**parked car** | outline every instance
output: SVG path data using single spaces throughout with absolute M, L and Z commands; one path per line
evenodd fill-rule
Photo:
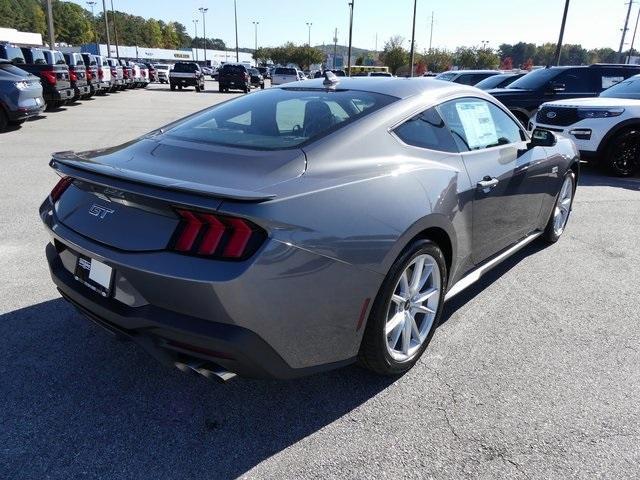
M 170 70 L 169 65 L 165 64 L 153 64 L 156 69 L 158 78 L 158 82 L 162 84 L 167 83 L 168 83 L 169 79 L 169 72 Z
M 268 67 L 264 67 L 258 66 L 260 67 L 256 67 L 257 69 L 263 77 L 263 79 L 270 79 L 270 70 Z
M 140 65 L 135 62 L 128 60 L 124 60 L 125 65 L 131 68 L 132 74 L 133 83 L 132 88 L 141 88 L 144 84 L 144 79 L 143 81 Z
M 128 77 L 130 69 L 123 67 L 118 59 L 110 58 L 106 58 L 107 62 L 110 68 L 112 80 L 111 85 L 111 92 L 123 90 L 129 86 L 133 82 Z M 125 75 L 127 76 L 125 79 Z
M 131 89 L 135 88 L 135 77 L 133 69 L 126 60 L 122 59 L 116 59 L 117 64 L 121 66 L 122 70 L 123 80 L 124 82 L 123 89 Z
M 148 63 L 143 64 L 147 67 L 149 79 L 149 82 L 153 82 L 156 83 L 159 81 L 158 74 L 156 68 L 153 64 L 149 63 Z
M 249 68 L 248 72 L 250 76 L 250 82 L 252 87 L 263 89 L 265 88 L 265 84 L 263 76 L 260 73 L 258 69 L 254 68 Z
M 358 362 L 379 374 L 399 375 L 413 366 L 428 346 L 441 319 L 444 304 L 494 266 L 534 240 L 558 241 L 567 225 L 579 173 L 579 155 L 572 141 L 547 131 L 534 131 L 531 137 L 505 107 L 480 89 L 429 80 L 331 78 L 305 81 L 305 89 L 273 88 L 218 104 L 120 146 L 88 152 L 54 154 L 50 164 L 62 178 L 41 205 L 40 216 L 52 238 L 45 251 L 52 277 L 61 295 L 93 321 L 124 338 L 131 339 L 171 365 L 222 380 L 234 375 L 289 378 Z
M 620 82 L 601 93 L 599 97 L 561 100 L 542 104 L 532 124 L 532 128 L 542 128 L 559 133 L 572 139 L 578 147 L 582 157 L 606 166 L 616 176 L 631 176 L 640 171 L 640 75 L 636 75 Z
M 495 70 L 453 70 L 438 74 L 435 78 L 439 80 L 448 81 L 465 85 L 474 85 L 487 78 L 502 73 Z
M 95 59 L 98 66 L 98 75 L 100 90 L 101 94 L 105 94 L 113 89 L 111 88 L 116 84 L 117 80 L 116 78 L 112 77 L 112 68 L 107 58 L 99 55 L 92 55 Z M 116 73 L 117 76 L 117 70 Z
M 86 67 L 83 59 L 80 53 L 64 53 L 63 55 L 66 63 L 69 68 L 69 73 L 72 86 L 74 90 L 74 96 L 72 101 L 76 101 L 82 98 L 89 98 L 90 90 L 86 75 Z
M 205 90 L 205 78 L 198 64 L 194 62 L 177 62 L 169 73 L 170 90 L 175 90 L 177 87 L 180 91 L 185 87 L 191 86 L 195 87 L 195 92 L 200 92 Z
M 141 88 L 146 88 L 150 82 L 149 74 L 149 70 L 147 66 L 142 63 L 138 64 L 141 80 L 139 84 L 140 89 Z
M 251 85 L 250 76 L 247 67 L 241 64 L 232 64 L 228 63 L 221 66 L 218 71 L 219 92 L 227 92 L 232 89 L 244 91 L 247 94 L 250 90 Z
M 319 70 L 314 73 L 314 78 L 324 78 L 325 74 L 325 72 L 330 72 L 334 74 L 335 76 L 340 77 L 345 77 L 347 73 L 343 70 L 339 69 L 326 69 L 324 70 Z
M 600 92 L 616 83 L 636 74 L 640 73 L 640 65 L 595 64 L 590 66 L 554 67 L 534 70 L 514 82 L 506 88 L 488 91 L 507 107 L 525 126 L 536 112 L 540 105 L 545 102 L 565 99 L 597 96 Z
M 295 68 L 285 67 L 276 67 L 272 75 L 271 84 L 272 86 L 281 85 L 292 82 L 296 82 L 300 80 L 300 76 L 298 74 L 299 71 Z
M 0 59 L 0 132 L 3 132 L 10 124 L 17 125 L 21 124 L 29 118 L 39 115 L 45 108 L 45 103 L 42 95 L 43 89 L 38 77 L 23 70 L 15 66 L 8 60 L 4 59 Z
M 505 88 L 516 80 L 520 78 L 525 75 L 525 71 L 521 73 L 502 73 L 495 75 L 490 76 L 479 82 L 475 84 L 475 87 L 484 90 L 488 90 L 498 88 Z
M 86 76 L 88 85 L 90 90 L 89 97 L 99 94 L 102 90 L 100 85 L 100 81 L 98 71 L 98 64 L 96 58 L 96 56 L 88 53 L 82 53 L 81 56 L 85 66 L 86 70 Z
M 19 68 L 32 74 L 40 78 L 40 81 L 43 88 L 43 97 L 45 101 L 45 108 L 50 109 L 63 105 L 72 98 L 74 93 L 69 80 L 69 71 L 62 56 L 59 52 L 49 54 L 50 51 L 37 48 L 20 49 L 22 48 L 9 44 L 0 44 L 0 59 L 8 60 Z M 27 52 L 28 62 L 26 58 L 24 52 Z

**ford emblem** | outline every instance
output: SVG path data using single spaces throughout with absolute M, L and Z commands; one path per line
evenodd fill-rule
M 557 115 L 557 113 L 553 111 L 550 111 L 546 113 L 546 117 L 550 119 L 552 119 L 556 117 Z

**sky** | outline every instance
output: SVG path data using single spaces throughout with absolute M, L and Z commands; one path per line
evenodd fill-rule
M 433 47 L 454 49 L 458 46 L 479 46 L 484 40 L 495 49 L 502 43 L 530 42 L 538 44 L 557 41 L 565 0 L 417 0 L 416 41 L 419 52 L 428 48 L 432 12 L 434 12 Z M 334 29 L 338 28 L 338 44 L 347 44 L 349 11 L 347 0 L 237 0 L 239 47 L 253 48 L 255 43 L 253 22 L 258 21 L 258 46 L 276 46 L 288 41 L 306 44 L 308 36 L 307 22 L 311 23 L 311 44 L 333 43 Z M 207 38 L 222 38 L 230 48 L 235 45 L 233 0 L 113 0 L 116 9 L 147 18 L 151 17 L 166 21 L 175 20 L 185 24 L 190 35 L 194 35 L 193 19 L 198 18 L 198 36 L 202 36 L 202 18 L 198 8 L 203 6 L 209 8 L 206 17 Z M 607 47 L 618 49 L 627 8 L 624 0 L 571 0 L 563 43 L 580 43 L 586 48 Z M 413 0 L 355 0 L 353 45 L 360 48 L 375 49 L 381 50 L 386 40 L 395 34 L 405 37 L 407 49 L 410 43 Z M 630 44 L 640 4 L 634 3 L 629 23 L 629 31 L 625 43 Z M 73 0 L 87 8 L 86 1 Z M 98 0 L 96 14 L 103 3 Z M 636 43 L 640 44 L 640 31 Z

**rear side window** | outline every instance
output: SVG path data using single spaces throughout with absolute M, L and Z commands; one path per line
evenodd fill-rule
M 251 149 L 272 150 L 294 148 L 319 138 L 363 117 L 397 100 L 395 97 L 368 92 L 346 90 L 333 92 L 323 90 L 271 89 L 262 92 L 241 97 L 218 105 L 179 124 L 168 131 L 166 135 L 182 139 Z
M 41 49 L 33 48 L 29 50 L 29 52 L 33 63 L 36 64 L 42 65 L 47 64 L 44 54 L 44 53 Z
M 276 68 L 275 71 L 275 75 L 288 75 L 297 76 L 297 72 L 296 69 L 292 68 Z
M 413 146 L 446 152 L 458 152 L 458 149 L 451 133 L 443 120 L 435 108 L 431 108 L 410 119 L 395 129 L 394 133 L 405 143 Z
M 15 63 L 23 64 L 26 63 L 22 52 L 20 48 L 16 47 L 8 46 L 4 46 L 5 53 L 5 57 L 6 59 Z
M 602 90 L 601 85 L 595 85 L 592 81 L 593 77 L 592 72 L 594 71 L 586 68 L 581 69 L 571 69 L 562 73 L 555 78 L 553 85 L 557 87 L 560 86 L 564 86 L 564 93 L 585 93 L 598 92 Z

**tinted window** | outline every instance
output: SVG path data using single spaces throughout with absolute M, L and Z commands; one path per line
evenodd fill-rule
M 488 77 L 493 75 L 488 73 L 481 74 L 483 73 L 475 73 L 473 74 L 463 74 L 459 76 L 459 77 L 455 79 L 455 83 L 467 85 L 474 85 L 480 81 Z
M 462 150 L 476 150 L 523 141 L 524 137 L 518 124 L 499 108 L 486 100 L 475 98 L 464 98 L 442 104 L 439 108 L 440 112 L 453 134 L 455 141 Z
M 21 64 L 26 63 L 22 52 L 20 48 L 16 47 L 8 46 L 4 46 L 5 54 L 5 58 L 10 61 Z
M 556 85 L 564 85 L 564 93 L 583 93 L 587 92 L 600 91 L 601 87 L 596 87 L 591 80 L 593 77 L 592 70 L 584 69 L 570 69 L 557 76 L 552 82 Z
M 508 88 L 523 89 L 527 89 L 536 90 L 544 87 L 547 83 L 549 81 L 564 71 L 564 69 L 552 68 L 545 68 L 532 71 L 521 78 L 512 83 Z
M 245 67 L 244 67 L 240 65 L 224 65 L 222 69 L 222 72 L 226 74 L 237 75 L 243 75 L 246 71 Z
M 30 61 L 35 64 L 40 64 L 42 65 L 47 64 L 44 54 L 44 53 L 41 49 L 33 48 L 28 50 L 28 51 L 30 58 L 31 56 Z
M 424 112 L 415 116 L 394 130 L 395 134 L 407 144 L 419 147 L 448 152 L 457 152 L 458 150 L 451 133 L 438 113 L 435 108 L 430 108 Z
M 640 99 L 640 78 L 630 78 L 630 79 L 620 82 L 604 91 L 599 95 L 602 97 L 617 98 Z
M 64 57 L 62 53 L 58 51 L 55 51 L 53 54 L 54 63 L 57 64 L 66 64 Z
M 395 97 L 360 91 L 338 91 L 334 92 L 290 89 L 273 89 L 250 95 L 244 96 L 216 106 L 181 123 L 167 132 L 168 135 L 184 139 L 239 147 L 272 150 L 296 147 L 340 128 L 395 101 Z
M 174 71 L 178 73 L 182 72 L 185 73 L 192 73 L 198 71 L 198 67 L 196 64 L 192 63 L 176 63 L 174 67 Z
M 290 75 L 297 76 L 297 72 L 296 69 L 292 68 L 276 68 L 275 71 L 275 75 Z
M 486 78 L 475 84 L 476 87 L 482 89 L 487 89 L 496 88 L 500 86 L 507 80 L 512 78 L 512 75 L 495 75 Z

